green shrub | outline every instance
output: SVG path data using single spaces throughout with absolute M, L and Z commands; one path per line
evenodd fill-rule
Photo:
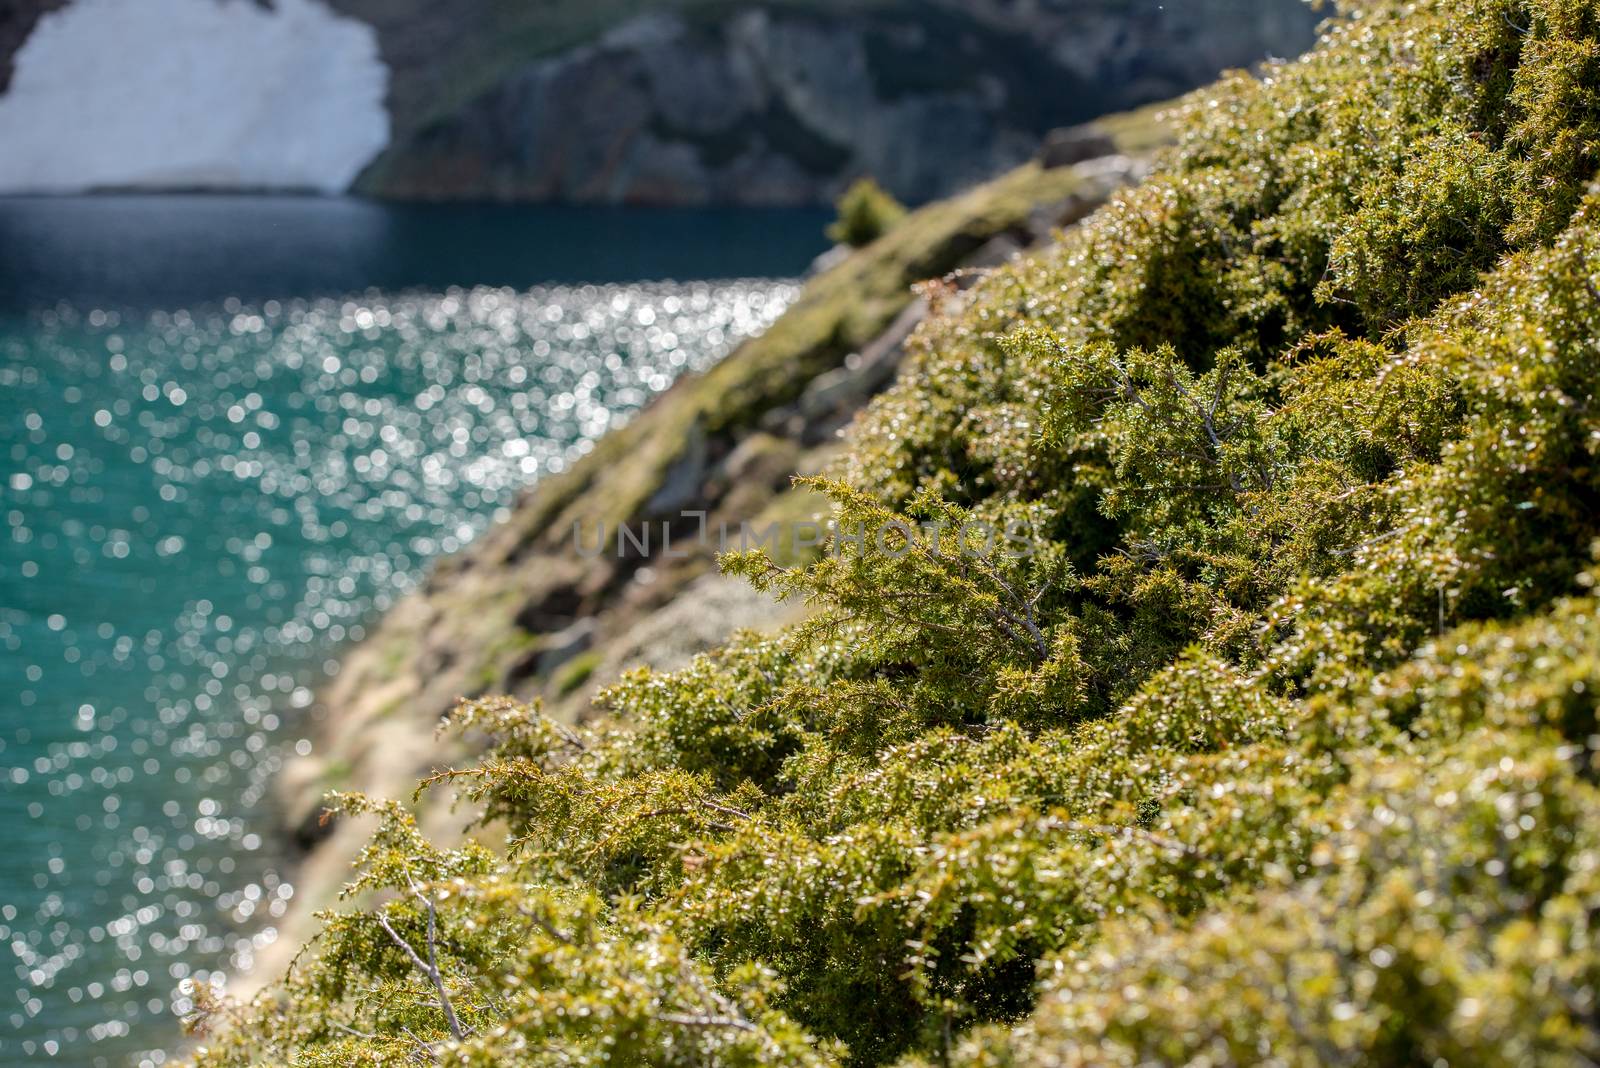
M 1600 1058 L 1599 882 L 1600 606 L 1593 598 L 1600 519 L 1600 193 L 1591 192 L 1600 109 L 1600 9 L 1582 0 L 1350 2 L 1311 55 L 1195 94 L 1164 168 L 1043 253 L 1002 268 L 967 293 L 936 285 L 901 378 L 860 420 L 834 476 L 807 483 L 832 499 L 840 529 L 902 527 L 916 539 L 879 547 L 847 538 L 798 568 L 752 553 L 725 561 L 760 587 L 809 605 L 807 620 L 774 640 L 743 638 L 674 674 L 635 673 L 601 697 L 602 717 L 578 732 L 510 701 L 473 702 L 458 717 L 491 743 L 478 765 L 445 776 L 508 841 L 504 851 L 430 846 L 398 808 L 347 798 L 386 815 L 352 892 L 281 991 L 266 994 L 197 1056 L 202 1063 L 719 1064 L 1588 1064 Z M 959 540 L 970 522 L 1031 531 L 1027 553 Z
M 852 184 L 840 197 L 837 203 L 837 219 L 827 228 L 827 237 L 836 243 L 858 248 L 871 244 L 905 217 L 906 209 L 871 177 L 863 177 Z

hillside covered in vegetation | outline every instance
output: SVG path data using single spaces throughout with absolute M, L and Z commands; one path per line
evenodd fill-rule
M 458 709 L 450 729 L 490 740 L 483 759 L 424 786 L 461 792 L 504 846 L 431 844 L 403 802 L 345 796 L 338 804 L 382 817 L 351 892 L 280 985 L 237 1007 L 198 996 L 199 1064 L 1015 1065 L 1586 1065 L 1600 1058 L 1600 602 L 1600 187 L 1600 7 L 1591 0 L 1351 0 L 1305 59 L 1228 79 L 1185 103 L 1179 140 L 1155 173 L 1038 253 L 1001 268 L 970 289 L 935 283 L 897 382 L 860 416 L 819 491 L 832 499 L 839 528 L 916 530 L 904 546 L 854 539 L 801 561 L 735 554 L 726 568 L 807 608 L 779 637 L 740 639 L 672 674 L 637 672 L 601 695 L 602 715 L 574 729 L 527 703 L 481 698 Z M 962 539 L 963 523 L 1036 532 L 1024 547 Z

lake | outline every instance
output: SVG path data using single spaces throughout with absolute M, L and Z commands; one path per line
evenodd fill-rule
M 160 1064 L 177 1043 L 182 981 L 219 982 L 268 942 L 294 891 L 277 845 L 268 781 L 300 738 L 304 711 L 348 644 L 421 578 L 431 560 L 467 545 L 540 475 L 561 470 L 683 372 L 704 367 L 771 322 L 797 294 L 795 279 L 824 247 L 822 213 L 382 205 L 345 199 L 245 197 L 0 198 L 0 747 L 0 809 L 9 848 L 0 863 L 1 1063 Z

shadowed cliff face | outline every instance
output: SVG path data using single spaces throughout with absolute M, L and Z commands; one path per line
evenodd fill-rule
M 891 3 L 595 3 L 586 13 L 510 15 L 487 3 L 481 20 L 460 9 L 453 20 L 375 0 L 334 0 L 344 11 L 374 22 L 391 69 L 396 141 L 364 174 L 359 188 L 372 194 L 408 198 L 495 198 L 592 202 L 801 204 L 830 200 L 855 176 L 872 173 L 900 198 L 921 203 L 1026 160 L 1052 128 L 1178 94 L 1226 68 L 1303 50 L 1312 40 L 1316 15 L 1299 0 L 1206 0 L 1178 5 L 1143 0 Z M 544 48 L 537 58 L 518 58 L 510 41 Z M 498 38 L 485 40 L 484 25 L 497 26 Z

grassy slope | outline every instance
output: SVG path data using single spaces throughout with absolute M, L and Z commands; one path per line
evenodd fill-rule
M 747 431 L 761 413 L 794 399 L 810 380 L 879 334 L 911 302 L 911 283 L 950 271 L 992 237 L 1022 225 L 1035 208 L 1067 199 L 1085 190 L 1084 180 L 1071 168 L 1043 170 L 1031 164 L 964 194 L 920 209 L 877 242 L 810 282 L 795 305 L 765 334 L 704 375 L 682 379 L 666 396 L 627 426 L 609 436 L 569 472 L 541 484 L 531 504 L 512 521 L 513 552 L 528 543 L 565 535 L 573 520 L 618 522 L 635 516 L 660 485 L 664 471 L 681 456 L 697 421 L 708 434 L 728 436 Z

